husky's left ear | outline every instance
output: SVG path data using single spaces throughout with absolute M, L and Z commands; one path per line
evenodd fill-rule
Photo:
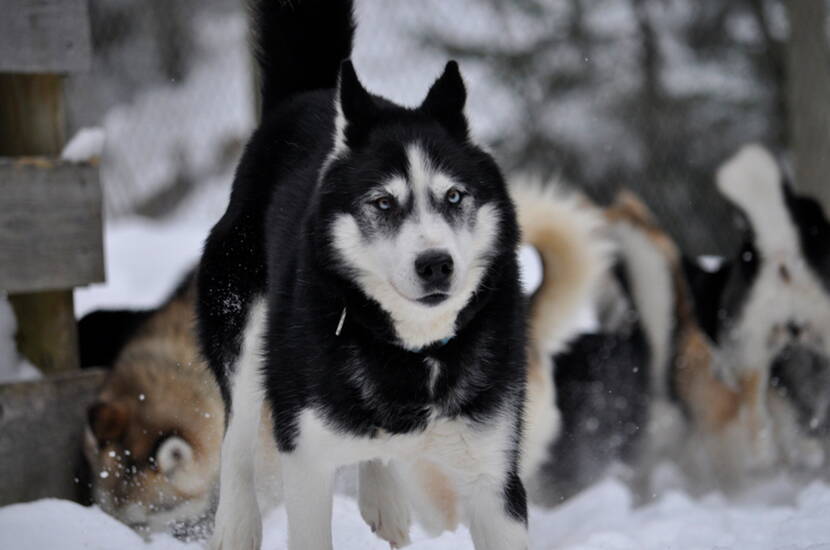
M 446 64 L 443 74 L 434 82 L 421 106 L 420 110 L 434 117 L 455 137 L 462 140 L 468 140 L 468 126 L 464 111 L 466 99 L 466 89 L 456 61 L 450 61 Z
M 335 150 L 347 149 L 358 147 L 364 142 L 377 117 L 377 108 L 371 95 L 363 86 L 357 76 L 351 60 L 346 60 L 341 63 L 336 102 L 336 121 Z

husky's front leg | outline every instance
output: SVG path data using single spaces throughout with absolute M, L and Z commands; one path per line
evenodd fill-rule
M 524 550 L 528 549 L 527 526 L 527 507 L 525 490 L 517 472 L 508 473 L 506 482 L 489 476 L 479 476 L 473 483 L 467 496 L 467 511 L 470 530 L 475 550 Z
M 255 458 L 263 400 L 263 390 L 260 371 L 261 367 L 260 347 L 265 319 L 265 307 L 261 302 L 252 307 L 232 382 L 230 417 L 221 452 L 219 505 L 216 513 L 214 534 L 209 547 L 214 550 L 260 550 L 262 534 L 261 517 L 256 497 L 255 482 Z
M 235 425 L 232 420 L 222 445 L 221 456 L 219 505 L 216 513 L 214 533 L 209 547 L 213 550 L 259 550 L 261 545 L 262 528 L 260 511 L 257 503 L 254 482 L 254 458 L 256 437 L 247 433 L 251 428 Z M 256 425 L 253 425 L 253 434 L 257 433 Z
M 410 543 L 409 533 L 411 521 L 410 510 L 404 491 L 391 464 L 383 465 L 379 459 L 360 463 L 359 470 L 358 501 L 361 514 L 364 520 L 377 535 L 388 542 L 394 548 L 402 548 Z
M 283 489 L 288 522 L 288 550 L 332 550 L 331 524 L 334 478 L 336 467 L 315 457 L 296 452 L 282 454 Z

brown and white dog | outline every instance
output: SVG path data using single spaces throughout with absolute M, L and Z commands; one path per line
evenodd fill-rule
M 80 322 L 82 350 L 87 366 L 103 366 L 111 369 L 94 405 L 89 409 L 84 441 L 84 453 L 91 470 L 93 500 L 105 511 L 141 532 L 169 531 L 185 537 L 201 536 L 210 523 L 219 463 L 219 454 L 224 426 L 224 410 L 216 383 L 199 355 L 193 328 L 195 289 L 195 275 L 188 274 L 177 290 L 158 309 L 143 311 L 101 311 L 92 313 Z
M 686 258 L 640 201 L 624 193 L 608 211 L 622 255 L 640 259 L 629 263 L 632 292 L 644 326 L 652 356 L 649 369 L 651 377 L 650 448 L 644 457 L 646 471 L 660 458 L 674 458 L 691 474 L 692 490 L 716 488 L 728 491 L 746 487 L 748 482 L 781 469 L 814 470 L 825 464 L 830 386 L 830 370 L 827 359 L 830 342 L 830 269 L 830 226 L 818 203 L 791 190 L 771 154 L 757 146 L 748 146 L 726 162 L 717 173 L 718 190 L 740 211 L 745 241 L 737 253 L 712 270 Z
M 690 472 L 698 487 L 732 484 L 742 469 L 747 447 L 758 431 L 758 419 L 753 414 L 753 403 L 761 398 L 758 380 L 753 376 L 743 377 L 734 384 L 724 378 L 722 362 L 717 347 L 701 327 L 692 294 L 685 276 L 682 254 L 675 242 L 660 226 L 645 205 L 630 193 L 621 193 L 607 212 L 622 251 L 629 259 L 629 272 L 634 300 L 640 313 L 651 353 L 649 368 L 650 417 L 647 436 L 648 444 L 641 466 L 647 476 L 656 462 L 665 458 L 676 460 Z
M 551 448 L 561 433 L 561 417 L 557 399 L 552 358 L 565 350 L 580 330 L 580 314 L 595 305 L 613 260 L 613 245 L 606 235 L 602 212 L 583 197 L 555 182 L 546 185 L 519 180 L 513 185 L 511 193 L 516 204 L 524 243 L 538 250 L 542 265 L 541 283 L 531 297 L 529 319 L 530 327 L 528 398 L 526 409 L 527 426 L 524 437 L 522 469 L 529 495 L 535 500 L 544 500 L 544 487 L 538 475 L 542 464 L 557 458 L 550 456 Z

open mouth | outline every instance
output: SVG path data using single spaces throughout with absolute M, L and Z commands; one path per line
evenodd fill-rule
M 441 292 L 437 292 L 422 297 L 417 300 L 420 303 L 431 306 L 437 305 L 446 300 L 449 296 L 449 294 Z

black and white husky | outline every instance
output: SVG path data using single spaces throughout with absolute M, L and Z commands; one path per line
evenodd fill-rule
M 429 515 L 430 487 L 409 482 L 425 469 L 458 499 L 458 517 L 468 525 L 477 550 L 526 548 L 526 496 L 518 474 L 526 378 L 525 318 L 516 257 L 519 234 L 514 207 L 495 161 L 471 141 L 464 112 L 466 92 L 457 64 L 449 62 L 418 108 L 404 108 L 364 90 L 349 60 L 354 29 L 351 1 L 343 0 L 255 1 L 255 27 L 262 78 L 262 121 L 247 146 L 236 175 L 229 206 L 207 240 L 200 268 L 198 313 L 201 345 L 223 393 L 229 419 L 222 449 L 220 496 L 212 547 L 228 550 L 259 548 L 262 524 L 255 497 L 254 454 L 261 406 L 271 409 L 281 460 L 290 549 L 331 549 L 332 483 L 338 466 L 360 462 L 359 496 L 362 514 L 379 534 L 395 545 L 406 544 L 411 508 L 428 530 L 441 530 Z

